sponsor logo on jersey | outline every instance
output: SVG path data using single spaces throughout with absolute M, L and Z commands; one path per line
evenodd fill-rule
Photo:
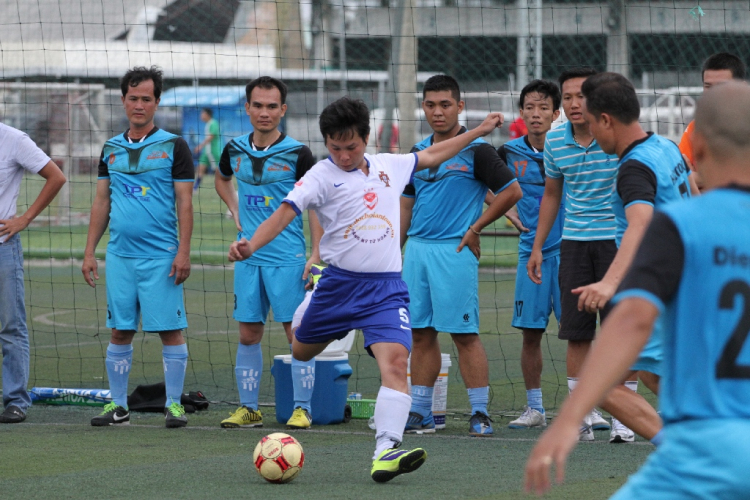
M 356 219 L 352 224 L 350 224 L 346 229 L 343 237 L 345 240 L 351 238 L 361 243 L 370 244 L 376 244 L 388 238 L 394 238 L 395 234 L 392 223 L 384 215 L 378 214 L 366 214 Z
M 111 166 L 115 161 L 115 155 L 114 153 L 110 153 L 108 161 Z
M 161 159 L 165 159 L 169 158 L 169 155 L 164 151 L 157 151 L 159 150 L 151 152 L 146 159 L 148 160 Z
M 379 174 L 379 178 L 385 185 L 385 187 L 390 187 L 390 181 L 389 177 L 387 173 L 381 171 Z
M 141 201 L 149 201 L 151 197 L 147 192 L 152 189 L 146 186 L 132 185 L 127 184 L 123 183 L 125 190 L 124 194 L 126 198 L 138 199 Z
M 377 206 L 378 202 L 378 197 L 376 193 L 372 191 L 369 191 L 364 194 L 364 204 L 369 210 L 373 210 Z
M 246 199 L 246 205 L 249 210 L 254 210 L 271 211 L 274 209 L 270 205 L 270 201 L 274 199 L 273 197 L 261 195 L 243 195 Z
M 267 171 L 271 172 L 282 171 L 291 171 L 291 169 L 288 165 L 280 164 L 271 164 L 271 165 L 267 167 Z
M 464 172 L 468 172 L 469 168 L 467 165 L 463 164 L 453 163 L 455 164 L 448 164 L 446 167 L 447 170 L 455 170 Z

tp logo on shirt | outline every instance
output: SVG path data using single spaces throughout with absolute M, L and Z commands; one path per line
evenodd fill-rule
M 274 199 L 273 197 L 261 195 L 245 195 L 247 201 L 247 205 L 250 210 L 273 210 L 269 207 L 270 201 Z
M 130 185 L 124 183 L 125 191 L 125 198 L 141 199 L 143 201 L 149 201 L 150 197 L 147 192 L 152 188 L 146 186 Z

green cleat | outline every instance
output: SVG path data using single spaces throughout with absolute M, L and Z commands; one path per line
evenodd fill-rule
M 419 468 L 425 461 L 427 457 L 426 451 L 420 448 L 412 450 L 401 450 L 394 448 L 383 451 L 373 462 L 371 473 L 373 480 L 377 482 L 387 482 L 401 474 L 413 472 Z

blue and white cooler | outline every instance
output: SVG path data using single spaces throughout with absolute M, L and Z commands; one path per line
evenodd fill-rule
M 356 332 L 352 330 L 345 338 L 331 343 L 326 348 L 322 353 L 316 356 L 314 389 L 311 404 L 313 425 L 337 424 L 343 422 L 348 391 L 348 380 L 352 373 L 348 355 L 354 342 Z M 285 424 L 293 413 L 293 386 L 291 374 L 291 354 L 275 356 L 271 372 L 275 380 L 276 420 L 280 423 Z

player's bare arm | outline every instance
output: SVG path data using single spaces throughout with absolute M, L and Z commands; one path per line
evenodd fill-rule
M 177 254 L 173 262 L 170 277 L 174 276 L 176 286 L 182 283 L 189 277 L 191 268 L 190 257 L 190 244 L 193 227 L 193 210 L 192 199 L 193 187 L 192 183 L 184 182 L 174 182 L 175 195 L 176 199 L 179 234 L 179 242 Z
M 530 493 L 543 494 L 550 489 L 550 467 L 555 464 L 557 483 L 564 480 L 567 457 L 578 442 L 580 423 L 588 412 L 598 404 L 609 390 L 621 381 L 622 377 L 633 363 L 646 343 L 659 313 L 657 307 L 647 300 L 639 298 L 627 298 L 617 305 L 609 315 L 581 370 L 577 386 L 562 406 L 559 414 L 534 447 L 527 462 L 525 470 L 525 490 Z
M 490 134 L 494 129 L 502 127 L 504 120 L 503 113 L 495 112 L 487 115 L 484 121 L 478 127 L 450 139 L 439 142 L 421 151 L 416 152 L 418 159 L 418 164 L 416 170 L 420 170 L 437 166 L 453 157 L 477 138 Z
M 401 196 L 400 201 L 400 227 L 401 231 L 400 238 L 400 246 L 403 247 L 407 239 L 407 234 L 411 224 L 413 209 L 416 199 L 412 197 Z
M 224 177 L 218 170 L 215 176 L 215 189 L 220 198 L 224 201 L 233 218 L 238 231 L 242 231 L 241 223 L 240 221 L 237 195 L 231 177 Z
M 230 246 L 228 256 L 230 261 L 238 261 L 247 259 L 256 251 L 266 245 L 282 232 L 294 219 L 298 215 L 289 203 L 282 203 L 280 207 L 267 219 L 259 226 L 249 241 L 245 237 L 238 241 L 233 242 Z
M 91 287 L 95 287 L 95 280 L 99 280 L 98 267 L 95 256 L 95 250 L 109 223 L 110 211 L 110 179 L 98 179 L 96 187 L 95 199 L 92 205 L 82 268 L 82 272 L 85 280 Z
M 522 190 L 517 182 L 513 182 L 501 192 L 495 196 L 489 207 L 480 216 L 467 230 L 458 247 L 456 252 L 460 252 L 464 246 L 468 246 L 474 255 L 479 259 L 481 254 L 480 245 L 480 232 L 487 226 L 508 212 L 523 196 Z
M 24 214 L 10 219 L 0 219 L 0 240 L 4 237 L 9 238 L 15 234 L 25 229 L 51 202 L 66 182 L 65 176 L 56 164 L 51 160 L 37 173 L 46 180 L 42 189 L 36 199 Z
M 315 264 L 320 263 L 320 252 L 319 245 L 324 232 L 316 213 L 313 209 L 308 209 L 308 221 L 311 238 L 311 257 L 307 260 L 302 277 L 303 280 L 307 281 L 310 269 Z M 312 289 L 312 283 L 309 283 L 305 286 L 310 285 L 310 289 Z
M 628 270 L 631 264 L 645 232 L 653 216 L 653 208 L 650 204 L 636 203 L 625 209 L 628 226 L 624 233 L 620 246 L 612 263 L 601 281 L 573 289 L 572 293 L 579 295 L 578 310 L 593 313 L 605 306 L 614 295 L 618 287 Z
M 555 179 L 548 176 L 545 182 L 545 188 L 540 207 L 539 220 L 532 250 L 527 265 L 527 274 L 532 281 L 537 284 L 541 284 L 543 279 L 541 268 L 543 258 L 542 253 L 542 249 L 546 240 L 557 217 L 563 193 L 563 178 Z

